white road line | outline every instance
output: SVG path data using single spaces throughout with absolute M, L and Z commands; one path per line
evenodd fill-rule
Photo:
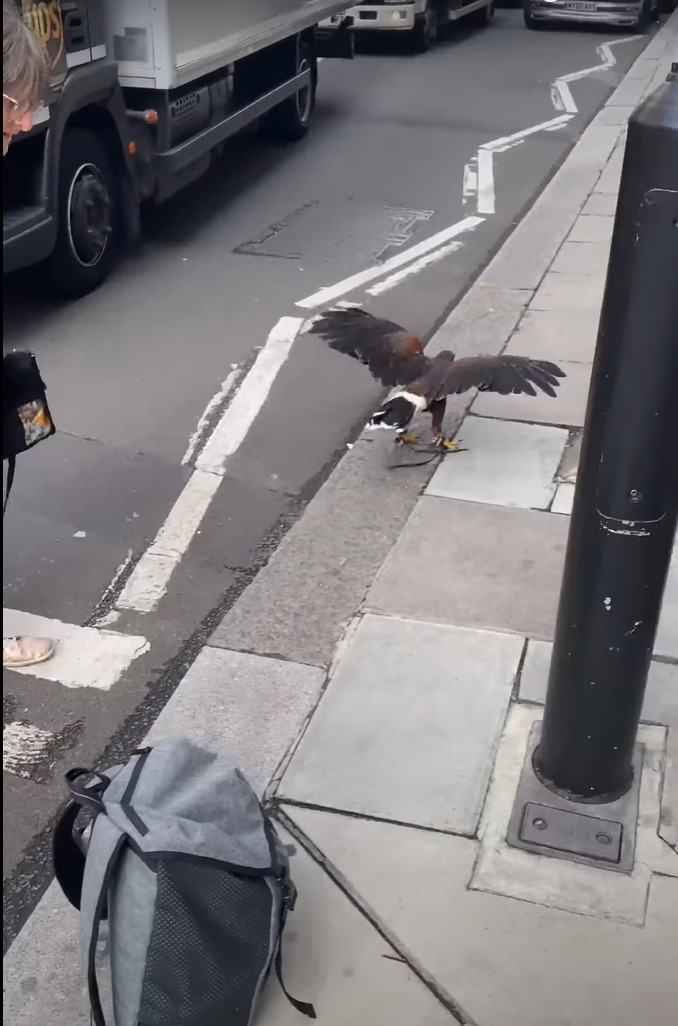
M 196 461 L 196 467 L 153 542 L 142 556 L 117 600 L 116 607 L 146 613 L 153 611 L 166 592 L 170 578 L 190 545 L 221 483 L 229 457 L 239 448 L 266 400 L 277 375 L 289 355 L 293 344 L 303 324 L 303 318 L 283 317 L 277 322 L 231 402 L 222 415 Z
M 196 462 L 196 468 L 218 474 L 223 474 L 226 461 L 239 447 L 263 405 L 278 373 L 288 356 L 304 320 L 296 317 L 282 317 L 271 331 L 255 362 L 216 427 Z
M 607 70 L 615 66 L 617 62 L 611 47 L 630 42 L 638 38 L 633 36 L 607 42 L 597 46 L 596 51 L 600 59 L 596 65 L 558 77 L 551 85 L 551 98 L 555 108 L 571 114 L 576 114 L 579 110 L 570 89 L 570 83 L 584 78 L 596 72 Z
M 182 465 L 187 465 L 191 462 L 209 427 L 210 420 L 214 412 L 228 397 L 234 389 L 238 378 L 238 364 L 233 364 L 230 372 L 227 377 L 222 383 L 220 388 L 209 401 L 198 421 L 195 432 L 191 436 L 185 453 L 181 461 Z
M 148 650 L 150 646 L 145 637 L 128 635 L 89 627 L 82 627 L 18 610 L 4 609 L 3 632 L 10 636 L 19 635 L 46 637 L 54 640 L 56 644 L 54 656 L 46 662 L 33 666 L 17 669 L 13 672 L 59 683 L 68 688 L 88 687 L 103 690 L 110 690 L 135 659 Z
M 321 306 L 392 272 L 443 245 L 452 239 L 475 228 L 484 221 L 484 217 L 470 216 L 397 254 L 379 265 L 374 265 L 335 284 L 321 289 L 305 299 L 298 301 L 296 305 L 306 309 L 311 309 Z
M 484 146 L 479 149 L 477 154 L 476 207 L 478 214 L 493 215 L 495 211 L 494 156 L 492 148 L 488 146 Z
M 596 65 L 558 77 L 550 86 L 551 99 L 555 108 L 563 113 L 549 120 L 514 133 L 482 144 L 473 159 L 465 165 L 463 185 L 463 203 L 468 203 L 471 199 L 475 200 L 476 211 L 479 215 L 490 216 L 495 213 L 496 206 L 494 172 L 494 155 L 512 148 L 536 133 L 557 131 L 578 113 L 578 107 L 571 92 L 570 83 L 584 78 L 596 72 L 609 69 L 618 63 L 611 47 L 632 41 L 635 37 L 626 37 L 601 44 L 595 49 L 600 59 Z
M 530 136 L 543 131 L 559 128 L 570 121 L 572 119 L 572 115 L 565 113 L 541 123 L 533 125 L 506 136 L 500 137 L 483 144 L 481 148 L 496 152 L 512 146 Z
M 50 732 L 26 723 L 18 722 L 11 722 L 3 727 L 3 770 L 24 779 L 32 779 L 32 767 L 46 757 L 55 736 Z
M 574 115 L 568 114 L 562 114 L 556 117 L 521 130 L 510 135 L 497 138 L 482 145 L 478 150 L 475 161 L 476 203 L 477 214 L 492 215 L 495 211 L 494 155 L 505 151 L 521 143 L 530 136 L 543 131 L 552 131 L 558 129 L 571 120 Z
M 366 290 L 371 296 L 377 296 L 395 287 L 408 277 L 419 272 L 459 250 L 463 244 L 458 241 L 454 241 L 437 249 L 403 268 Z

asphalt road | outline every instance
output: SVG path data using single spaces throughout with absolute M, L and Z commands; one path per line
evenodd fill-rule
M 359 287 L 341 294 L 428 337 L 557 167 L 648 40 L 586 30 L 526 32 L 519 10 L 499 10 L 490 29 L 462 29 L 427 55 L 413 57 L 386 51 L 361 55 L 353 62 L 323 62 L 315 125 L 304 143 L 280 149 L 248 136 L 230 146 L 208 178 L 147 219 L 143 244 L 97 293 L 69 306 L 55 306 L 41 295 L 39 281 L 10 282 L 4 298 L 4 348 L 29 347 L 38 355 L 60 434 L 21 460 L 4 528 L 4 606 L 78 626 L 115 605 L 116 590 L 109 588 L 122 564 L 128 574 L 155 536 L 193 471 L 181 461 L 204 409 L 234 367 L 241 381 L 280 317 L 310 315 L 295 304 L 318 290 L 378 264 L 477 212 L 475 197 L 464 198 L 465 169 L 483 144 L 547 122 L 563 112 L 554 107 L 551 85 L 558 77 L 602 64 L 597 48 L 613 39 L 615 63 L 569 83 L 577 112 L 555 131 L 539 130 L 494 159 L 494 211 L 457 240 L 460 248 L 374 297 Z M 152 613 L 125 611 L 110 625 L 116 631 L 144 636 L 151 645 L 107 691 L 4 672 L 3 724 L 27 723 L 49 738 L 38 756 L 3 774 L 4 818 L 5 944 L 25 919 L 48 876 L 48 829 L 63 795 L 62 774 L 67 767 L 109 760 L 141 737 L 210 632 L 272 550 L 364 423 L 380 392 L 361 367 L 325 349 L 313 336 L 299 336 L 239 449 L 229 458 L 222 484 L 171 579 L 167 593 Z

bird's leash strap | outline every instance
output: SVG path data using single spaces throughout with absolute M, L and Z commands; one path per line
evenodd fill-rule
M 416 462 L 406 462 L 394 464 L 388 467 L 389 470 L 424 467 L 431 463 L 437 458 L 441 460 L 448 456 L 458 453 L 469 451 L 466 449 L 456 449 L 447 451 L 436 449 L 431 454 L 427 460 Z M 420 452 L 427 452 L 427 449 L 414 449 L 411 451 Z

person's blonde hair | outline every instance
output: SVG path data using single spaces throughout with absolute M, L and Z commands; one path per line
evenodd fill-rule
M 30 106 L 37 106 L 41 99 L 49 78 L 46 54 L 37 38 L 25 22 L 18 6 L 13 0 L 3 0 L 3 92 L 20 102 Z

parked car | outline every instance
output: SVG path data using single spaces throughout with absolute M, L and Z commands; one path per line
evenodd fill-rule
M 639 34 L 644 33 L 652 20 L 657 20 L 660 12 L 660 3 L 667 0 L 523 0 L 523 7 L 525 24 L 530 29 L 541 29 L 549 22 L 560 22 L 567 21 L 626 27 Z

